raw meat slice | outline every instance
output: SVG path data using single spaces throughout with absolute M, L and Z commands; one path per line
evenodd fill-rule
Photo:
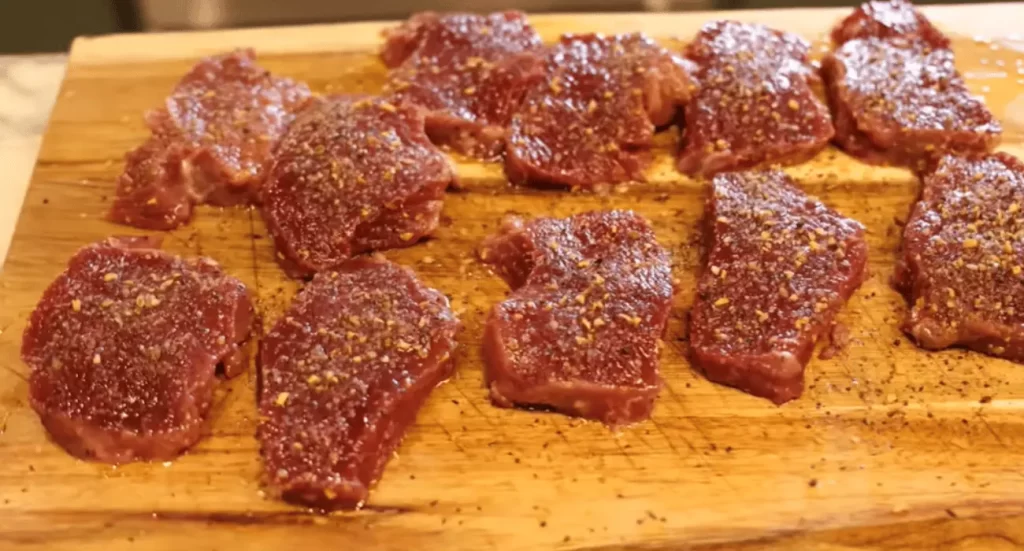
M 687 45 L 685 52 L 687 58 L 700 66 L 733 64 L 742 67 L 770 67 L 776 71 L 788 74 L 798 74 L 813 75 L 814 71 L 807 61 L 810 48 L 809 43 L 798 35 L 776 30 L 763 25 L 726 20 L 714 20 L 703 25 L 694 40 Z
M 117 196 L 108 217 L 112 221 L 141 228 L 167 230 L 189 222 L 194 204 L 202 203 L 227 206 L 253 201 L 266 172 L 273 149 L 297 111 L 310 99 L 307 85 L 271 75 L 257 64 L 252 50 L 241 50 L 234 53 L 203 59 L 179 82 L 163 107 L 147 114 L 147 123 L 154 134 L 149 140 L 126 156 L 125 170 L 118 182 Z
M 169 230 L 188 223 L 192 218 L 195 196 L 189 189 L 185 160 L 188 156 L 186 150 L 178 144 L 153 136 L 140 146 L 126 154 L 124 171 L 119 178 L 117 192 L 108 217 L 111 221 L 144 229 L 159 230 Z
M 981 101 L 971 95 L 954 65 L 953 52 L 946 49 L 933 49 L 921 43 L 897 39 L 881 39 L 867 38 L 848 41 L 827 57 L 823 67 L 836 129 L 836 142 L 850 154 L 872 163 L 890 163 L 921 169 L 944 153 L 983 153 L 997 146 L 1002 127 Z
M 488 15 L 423 13 L 416 15 L 399 27 L 387 33 L 387 40 L 381 55 L 387 65 L 394 67 L 384 92 L 394 104 L 406 102 L 426 109 L 426 133 L 437 143 L 451 147 L 455 151 L 482 158 L 494 158 L 503 150 L 505 126 L 531 83 L 543 78 L 541 59 L 532 53 L 541 49 L 540 38 L 521 12 L 508 11 Z
M 692 92 L 684 61 L 641 34 L 610 35 L 565 35 L 548 55 L 546 61 L 548 78 L 536 84 L 527 95 L 510 125 L 505 170 L 513 183 L 586 188 L 632 180 L 643 180 L 642 170 L 657 126 L 668 124 Z
M 801 192 L 784 173 L 777 171 L 720 174 L 714 178 L 705 216 L 710 249 L 692 312 L 690 340 L 693 360 L 709 379 L 782 404 L 803 394 L 803 370 L 812 356 L 814 345 L 827 330 L 836 314 L 865 277 L 866 251 L 863 227 Z
M 1024 217 L 1020 211 L 1024 204 L 1024 163 L 1004 152 L 975 159 L 947 156 L 939 161 L 935 170 L 924 177 L 921 200 L 915 205 L 904 231 L 902 261 L 897 272 L 896 282 L 912 306 L 903 328 L 921 347 L 934 350 L 959 346 L 1020 362 L 1024 361 Z
M 950 41 L 943 33 L 933 26 L 929 20 L 907 0 L 872 0 L 863 4 L 834 27 L 831 33 L 832 42 L 838 46 L 853 39 L 864 38 L 910 38 L 922 40 L 934 48 L 950 48 Z
M 248 368 L 248 354 L 244 345 L 254 316 L 248 292 L 242 283 L 227 275 L 209 258 L 186 260 L 160 251 L 158 238 L 114 238 L 83 248 L 70 259 L 67 270 L 48 287 L 32 315 L 23 337 L 22 358 L 31 367 L 30 402 L 55 442 L 77 457 L 111 463 L 172 459 L 199 440 L 212 401 L 218 363 L 229 377 Z
M 447 159 L 426 137 L 422 113 L 410 106 L 396 106 L 383 99 L 336 96 L 315 103 L 302 113 L 289 130 L 276 152 L 276 159 L 262 190 L 262 213 L 277 248 L 279 261 L 289 274 L 296 277 L 312 275 L 361 252 L 409 246 L 431 233 L 437 227 L 445 190 L 454 180 L 454 172 Z
M 540 218 L 527 222 L 514 217 L 505 221 L 500 232 L 485 241 L 479 255 L 514 289 L 509 297 L 494 307 L 486 324 L 483 343 L 487 382 L 493 402 L 502 407 L 517 405 L 550 407 L 562 413 L 598 420 L 613 425 L 639 421 L 649 416 L 660 386 L 658 374 L 659 339 L 664 332 L 673 293 L 670 256 L 657 242 L 648 221 L 629 211 L 588 212 L 563 219 Z
M 361 504 L 431 391 L 454 372 L 452 356 L 459 324 L 444 295 L 423 285 L 412 271 L 381 259 L 362 257 L 341 264 L 336 271 L 319 273 L 304 289 L 262 342 L 260 357 L 263 384 L 259 404 L 262 421 L 258 432 L 267 480 L 273 491 L 288 501 L 324 509 L 351 508 Z
M 764 164 L 794 164 L 810 159 L 827 145 L 835 132 L 827 108 L 817 97 L 811 85 L 819 80 L 807 58 L 809 46 L 802 38 L 759 25 L 725 21 L 707 23 L 687 50 L 687 57 L 698 65 L 697 78 L 700 88 L 686 110 L 682 149 L 678 163 L 679 170 L 694 177 L 706 177 L 718 172 L 752 167 Z
M 510 10 L 483 15 L 464 13 L 448 13 L 422 12 L 414 15 L 400 26 L 385 31 L 386 41 L 381 53 L 382 60 L 388 67 L 395 68 L 416 57 L 422 57 L 423 61 L 440 56 L 457 56 L 461 58 L 479 57 L 486 61 L 496 61 L 511 54 L 538 49 L 542 46 L 540 37 L 529 23 L 525 13 Z

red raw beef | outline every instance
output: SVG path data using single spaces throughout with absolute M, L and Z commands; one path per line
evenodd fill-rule
M 705 25 L 687 51 L 687 57 L 698 66 L 696 76 L 700 88 L 686 109 L 683 145 L 678 164 L 679 170 L 692 176 L 705 177 L 721 171 L 741 169 L 766 164 L 794 164 L 810 159 L 826 146 L 834 133 L 827 107 L 817 97 L 812 87 L 819 80 L 808 60 L 809 44 L 801 38 L 759 25 L 716 20 Z
M 191 218 L 194 205 L 201 203 L 226 206 L 253 201 L 268 168 L 272 150 L 297 112 L 311 97 L 306 85 L 272 75 L 256 64 L 252 50 L 241 50 L 233 53 L 204 59 L 179 82 L 163 107 L 147 114 L 147 122 L 153 137 L 127 155 L 125 170 L 118 182 L 117 196 L 108 217 L 115 222 L 146 229 L 168 230 L 187 223 Z
M 393 103 L 410 103 L 426 110 L 426 130 L 431 139 L 458 152 L 482 158 L 495 158 L 504 148 L 505 126 L 531 83 L 543 78 L 541 58 L 533 54 L 542 47 L 539 37 L 522 13 L 510 11 L 485 15 L 420 13 L 397 28 L 386 33 L 387 40 L 381 55 L 387 65 L 393 67 L 385 93 Z
M 510 123 L 505 170 L 513 183 L 588 189 L 631 180 L 641 180 L 656 127 L 671 123 L 677 111 L 689 98 L 692 91 L 686 63 L 641 34 L 610 35 L 565 35 L 546 57 L 547 79 L 534 85 Z
M 834 27 L 831 33 L 832 42 L 838 46 L 853 39 L 864 38 L 910 38 L 922 40 L 934 48 L 950 48 L 950 41 L 944 34 L 932 25 L 930 21 L 909 2 L 905 0 L 873 0 L 863 4 Z
M 705 210 L 710 249 L 692 312 L 690 341 L 694 362 L 711 381 L 729 385 L 780 404 L 800 396 L 803 390 L 803 374 L 818 339 L 828 331 L 833 318 L 864 279 L 867 252 L 862 225 L 842 216 L 801 192 L 783 172 L 770 171 L 718 174 L 712 181 L 713 192 Z
M 69 262 L 67 270 L 50 285 L 34 311 L 23 336 L 22 357 L 31 368 L 29 401 L 55 442 L 77 457 L 111 463 L 172 459 L 199 440 L 216 385 L 215 369 L 221 363 L 229 377 L 248 367 L 247 351 L 243 347 L 254 316 L 248 292 L 242 283 L 226 274 L 209 258 L 186 260 L 157 250 L 160 240 L 143 238 L 114 238 L 81 249 Z
M 921 347 L 933 350 L 959 346 L 1024 363 L 1024 217 L 1021 210 L 1024 205 L 1024 163 L 1004 152 L 972 159 L 947 155 L 923 180 L 922 195 L 905 227 L 902 257 L 896 280 L 912 306 L 903 328 Z
M 757 66 L 771 68 L 784 74 L 803 74 L 813 77 L 813 70 L 808 63 L 809 43 L 798 35 L 776 30 L 763 25 L 726 20 L 716 20 L 705 23 L 692 42 L 687 45 L 685 52 L 686 57 L 699 66 L 732 64 L 746 66 Z
M 447 159 L 426 137 L 422 113 L 410 106 L 395 106 L 384 99 L 337 96 L 316 102 L 300 115 L 281 142 L 276 154 L 276 160 L 262 191 L 262 213 L 277 248 L 279 261 L 290 275 L 301 277 L 329 268 L 357 253 L 409 246 L 431 233 L 438 224 L 445 190 L 454 180 L 454 172 Z
M 836 142 L 850 154 L 872 163 L 892 163 L 921 170 L 944 153 L 983 153 L 995 147 L 1000 140 L 1001 126 L 981 101 L 970 94 L 962 78 L 955 68 L 953 52 L 946 49 L 934 49 L 918 41 L 867 38 L 848 41 L 827 57 L 823 67 L 836 129 Z
M 628 210 L 584 213 L 563 219 L 540 218 L 527 222 L 514 217 L 505 221 L 500 232 L 485 241 L 479 255 L 513 288 L 510 296 L 493 308 L 485 328 L 483 345 L 487 381 L 492 399 L 498 406 L 546 406 L 563 413 L 602 421 L 614 425 L 639 421 L 649 416 L 661 384 L 658 375 L 659 341 L 668 318 L 673 293 L 670 254 L 658 244 L 648 221 Z
M 383 260 L 360 257 L 338 266 L 336 271 L 319 273 L 298 295 L 291 306 L 262 341 L 260 359 L 263 385 L 258 402 L 262 421 L 258 432 L 268 485 L 285 500 L 322 509 L 352 508 L 362 504 L 430 392 L 454 371 L 452 356 L 459 323 L 442 293 L 424 286 L 411 270 Z

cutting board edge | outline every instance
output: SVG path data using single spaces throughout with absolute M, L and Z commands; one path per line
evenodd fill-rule
M 70 52 L 72 65 L 89 65 L 203 56 L 234 48 L 252 46 L 259 52 L 273 54 L 304 53 L 345 49 L 375 47 L 382 42 L 379 32 L 397 23 L 393 21 L 361 22 L 214 30 L 143 33 L 121 33 L 78 37 L 73 41 Z M 813 37 L 823 35 L 828 29 L 820 24 L 823 19 L 837 20 L 850 11 L 847 7 L 833 8 L 786 8 L 722 11 L 603 13 L 566 14 L 560 13 L 529 15 L 545 39 L 552 39 L 565 30 L 573 32 L 591 28 L 604 32 L 643 27 L 647 33 L 656 36 L 675 36 L 674 27 L 691 27 L 694 21 L 706 21 L 723 17 L 740 21 L 757 22 Z M 997 6 L 1005 17 L 986 22 L 992 35 L 1014 35 L 1021 32 L 1018 21 L 1024 20 L 1024 3 L 998 4 L 966 4 L 923 7 L 924 11 L 944 28 L 955 27 L 955 22 L 988 6 Z M 560 29 L 553 34 L 550 29 Z

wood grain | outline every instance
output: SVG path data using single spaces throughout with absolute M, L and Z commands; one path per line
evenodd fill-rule
M 255 370 L 221 387 L 205 441 L 174 463 L 112 467 L 75 461 L 50 442 L 27 404 L 27 368 L 17 359 L 25 320 L 44 289 L 78 247 L 113 234 L 138 233 L 103 221 L 123 153 L 146 137 L 141 112 L 157 104 L 198 56 L 241 46 L 255 46 L 268 69 L 308 81 L 318 91 L 377 91 L 385 72 L 374 56 L 381 24 L 78 39 L 50 124 L 0 285 L 0 549 L 267 549 L 351 543 L 370 549 L 606 549 L 996 550 L 1024 548 L 1024 367 L 964 351 L 922 353 L 897 330 L 906 306 L 889 285 L 903 220 L 917 192 L 917 182 L 905 170 L 870 168 L 831 150 L 791 171 L 805 189 L 868 227 L 871 277 L 839 317 L 854 337 L 850 347 L 831 360 L 811 361 L 805 397 L 782 407 L 704 381 L 688 364 L 684 321 L 694 292 L 704 185 L 675 174 L 670 158 L 675 136 L 665 134 L 648 182 L 603 196 L 509 188 L 496 164 L 458 163 L 466 190 L 447 195 L 444 225 L 431 241 L 387 256 L 416 268 L 426 281 L 449 294 L 465 322 L 456 377 L 433 393 L 364 510 L 322 517 L 261 497 L 254 406 Z M 665 386 L 651 420 L 617 432 L 557 415 L 493 408 L 481 384 L 480 327 L 490 306 L 505 294 L 504 284 L 473 260 L 472 251 L 506 213 L 561 215 L 608 207 L 633 208 L 652 220 L 660 241 L 672 250 L 680 287 L 662 358 Z M 958 61 L 973 87 L 1008 124 L 1004 149 L 1024 155 L 1024 127 L 1018 123 L 1024 99 L 1024 39 L 1010 37 L 1024 18 L 1024 4 L 936 8 L 928 13 L 946 29 L 956 29 Z M 167 235 L 167 248 L 178 253 L 210 255 L 253 288 L 266 324 L 284 308 L 296 287 L 277 269 L 262 220 L 250 210 L 201 208 L 193 225 Z M 715 14 L 536 17 L 535 21 L 548 40 L 565 30 L 646 31 L 674 45 Z M 767 23 L 817 38 L 844 10 L 792 10 L 730 13 L 730 17 Z

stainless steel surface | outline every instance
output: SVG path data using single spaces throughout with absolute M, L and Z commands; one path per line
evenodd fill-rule
M 360 1 L 330 0 L 157 0 L 137 0 L 142 28 L 147 30 L 222 28 L 228 27 L 361 20 L 372 20 L 405 18 L 411 13 L 424 10 L 485 12 L 512 8 L 533 12 L 632 11 L 666 11 L 708 9 L 713 8 L 713 0 L 380 0 Z

